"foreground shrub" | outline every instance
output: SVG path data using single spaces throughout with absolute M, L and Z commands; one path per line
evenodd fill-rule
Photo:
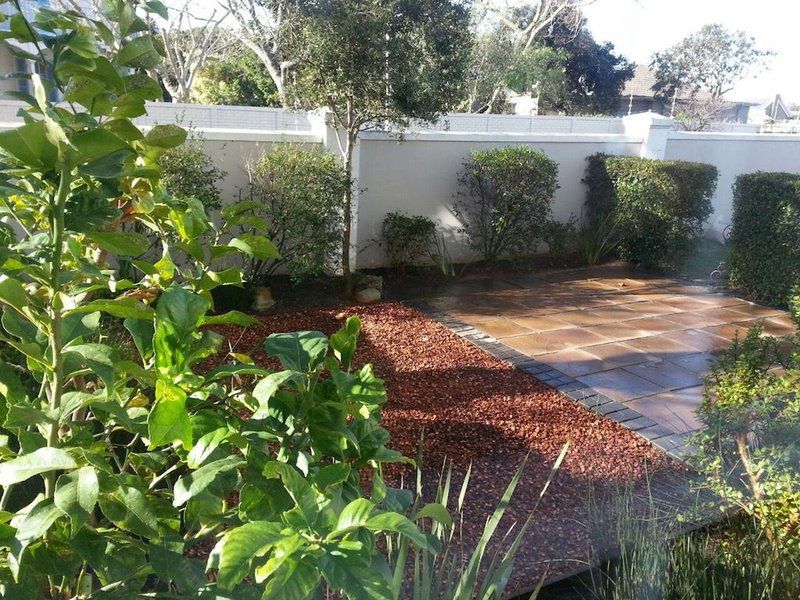
M 619 233 L 618 251 L 621 257 L 647 268 L 676 269 L 683 263 L 693 249 L 702 232 L 704 224 L 712 212 L 711 200 L 716 188 L 718 173 L 716 167 L 707 164 L 678 161 L 661 161 L 635 157 L 612 157 L 597 155 L 590 157 L 586 182 L 589 186 L 587 214 L 591 223 L 598 223 L 612 213 Z
M 248 198 L 225 208 L 222 213 L 230 224 L 238 227 L 247 235 L 262 234 L 271 239 L 280 253 L 280 257 L 266 260 L 252 259 L 245 268 L 246 278 L 253 283 L 261 283 L 264 278 L 282 268 L 295 280 L 330 272 L 335 268 L 340 244 L 342 227 L 341 200 L 348 183 L 341 161 L 332 154 L 291 145 L 280 145 L 265 153 L 249 168 L 250 186 Z
M 407 268 L 419 265 L 422 260 L 431 256 L 436 234 L 436 224 L 429 218 L 422 216 L 409 216 L 399 213 L 387 213 L 382 225 L 382 241 L 390 261 L 391 266 L 402 272 Z
M 526 146 L 517 146 L 473 152 L 459 179 L 462 189 L 462 200 L 456 203 L 454 211 L 460 219 L 470 244 L 486 261 L 494 261 L 506 255 L 526 256 L 534 254 L 541 239 L 550 213 L 550 206 L 557 187 L 558 165 L 543 152 Z
M 787 173 L 774 173 L 760 172 L 738 176 L 734 188 L 730 265 L 730 283 L 759 301 L 775 305 L 786 305 L 789 301 L 791 290 L 800 280 L 800 175 Z
M 215 166 L 212 159 L 203 151 L 201 138 L 174 148 L 169 149 L 159 158 L 158 163 L 163 184 L 166 191 L 177 198 L 194 198 L 201 202 L 205 209 L 220 209 L 222 202 L 218 182 L 227 174 Z
M 701 451 L 697 459 L 698 465 L 707 476 L 708 485 L 725 501 L 724 510 L 734 506 L 753 521 L 769 545 L 772 560 L 788 567 L 800 563 L 800 451 L 797 444 L 800 428 L 800 337 L 795 335 L 781 342 L 763 334 L 759 326 L 750 330 L 744 339 L 738 339 L 720 358 L 708 380 L 704 400 L 698 412 L 705 428 L 697 438 Z M 774 597 L 790 597 L 783 593 Z
M 216 369 L 200 364 L 221 351 L 224 339 L 208 327 L 223 324 L 246 326 L 256 321 L 238 312 L 211 316 L 210 293 L 217 285 L 243 283 L 239 270 L 215 268 L 215 260 L 240 251 L 264 261 L 278 256 L 269 240 L 252 234 L 223 242 L 199 202 L 166 195 L 158 177 L 157 161 L 166 149 L 180 146 L 187 134 L 177 126 L 156 126 L 144 135 L 128 117 L 144 114 L 144 101 L 161 95 L 157 82 L 128 68 L 152 68 L 161 60 L 146 23 L 148 7 L 165 12 L 161 3 L 120 0 L 102 4 L 113 31 L 71 12 L 40 11 L 32 23 L 18 9 L 11 18 L 10 37 L 21 43 L 44 45 L 37 32 L 50 32 L 47 72 L 57 73 L 70 108 L 53 106 L 40 79 L 32 76 L 36 103 L 24 112 L 25 125 L 0 133 L 4 214 L 19 226 L 5 238 L 0 267 L 1 341 L 26 357 L 18 369 L 0 364 L 0 594 L 5 598 L 308 598 L 328 593 L 355 598 L 393 598 L 387 563 L 375 540 L 386 533 L 433 551 L 416 525 L 390 508 L 395 492 L 380 480 L 384 464 L 405 459 L 385 446 L 390 436 L 380 425 L 381 405 L 387 400 L 383 384 L 370 367 L 351 364 L 361 324 L 353 317 L 330 339 L 318 332 L 275 333 L 263 341 L 264 350 L 282 364 L 278 373 L 259 367 L 246 353 L 229 354 Z M 115 269 L 120 257 L 140 255 L 149 242 L 139 234 L 120 230 L 122 223 L 138 223 L 157 233 L 158 262 L 136 261 L 138 277 L 124 280 Z M 100 41 L 117 37 L 110 59 L 99 51 Z M 422 508 L 427 519 L 443 518 L 443 507 Z M 373 482 L 370 500 L 362 494 L 361 476 Z M 101 314 L 111 333 L 100 334 Z M 197 241 L 207 235 L 215 241 L 204 247 Z

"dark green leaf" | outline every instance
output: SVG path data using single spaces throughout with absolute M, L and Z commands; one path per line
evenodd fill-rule
M 324 357 L 328 347 L 328 339 L 323 333 L 314 331 L 272 334 L 264 342 L 266 350 L 270 355 L 278 358 L 285 369 L 297 371 L 305 373 L 315 368 Z

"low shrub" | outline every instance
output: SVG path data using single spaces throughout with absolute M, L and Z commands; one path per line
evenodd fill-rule
M 388 213 L 383 221 L 382 230 L 382 241 L 392 266 L 399 271 L 403 271 L 409 267 L 417 266 L 424 258 L 430 256 L 436 235 L 436 224 L 429 218 L 422 216 L 409 216 L 399 213 Z
M 568 260 L 570 256 L 574 251 L 577 245 L 577 231 L 575 218 L 572 218 L 565 222 L 561 222 L 553 220 L 548 220 L 543 230 L 542 237 L 548 248 L 549 259 L 552 266 L 566 266 Z
M 587 212 L 590 222 L 597 223 L 610 214 L 614 215 L 619 234 L 619 255 L 648 269 L 674 269 L 680 266 L 690 254 L 702 232 L 703 225 L 712 212 L 711 199 L 715 191 L 718 175 L 717 169 L 712 165 L 679 161 L 661 161 L 636 157 L 610 157 L 603 155 L 596 155 L 589 158 L 589 169 L 585 181 L 589 187 Z
M 587 220 L 578 232 L 576 239 L 577 251 L 583 266 L 592 266 L 597 264 L 615 251 L 618 244 L 618 230 L 614 215 L 610 213 L 593 221 Z
M 272 240 L 280 254 L 280 258 L 263 260 L 255 257 L 246 265 L 245 274 L 248 281 L 258 283 L 282 267 L 296 281 L 333 270 L 340 248 L 342 223 L 341 204 L 347 180 L 341 161 L 334 155 L 293 145 L 282 145 L 264 154 L 249 167 L 250 185 L 248 197 L 223 209 L 223 216 L 229 225 L 240 227 L 244 235 L 262 234 Z
M 201 148 L 197 140 L 168 150 L 158 160 L 163 184 L 167 192 L 178 198 L 184 198 L 193 197 L 200 201 L 206 209 L 219 209 L 222 203 L 218 182 L 227 174 L 215 166 L 213 161 Z
M 734 185 L 734 191 L 730 265 L 730 283 L 759 301 L 776 305 L 786 305 L 789 301 L 792 289 L 800 280 L 800 174 L 759 172 L 739 176 Z
M 557 187 L 558 165 L 543 152 L 526 146 L 517 146 L 473 152 L 459 179 L 463 190 L 460 194 L 462 198 L 454 208 L 454 212 L 461 220 L 463 229 L 471 246 L 487 261 L 494 261 L 505 255 L 530 255 L 536 252 L 537 243 L 542 237 L 550 212 L 550 206 Z

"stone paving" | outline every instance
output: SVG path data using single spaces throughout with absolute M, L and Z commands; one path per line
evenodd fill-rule
M 729 346 L 737 331 L 740 336 L 755 323 L 762 322 L 767 333 L 780 336 L 793 332 L 796 328 L 786 312 L 764 307 L 702 285 L 695 285 L 669 278 L 650 277 L 621 266 L 607 266 L 584 269 L 564 270 L 502 278 L 466 280 L 417 294 L 440 320 L 457 332 L 566 393 L 590 409 L 617 420 L 668 450 L 684 445 L 689 435 L 700 426 L 695 411 L 702 399 L 702 381 L 715 354 Z

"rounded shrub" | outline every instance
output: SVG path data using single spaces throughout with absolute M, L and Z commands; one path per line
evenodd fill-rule
M 396 270 L 403 271 L 409 267 L 416 266 L 426 257 L 430 256 L 436 233 L 436 224 L 430 219 L 421 215 L 410 216 L 399 213 L 388 213 L 383 221 L 382 230 L 382 241 L 391 264 Z
M 255 257 L 245 270 L 249 282 L 258 283 L 281 268 L 295 280 L 322 274 L 334 267 L 340 248 L 342 224 L 341 201 L 348 182 L 341 160 L 332 154 L 296 145 L 285 144 L 275 147 L 262 155 L 249 167 L 250 187 L 248 198 L 226 208 L 223 212 L 230 222 L 239 224 L 245 233 L 261 233 L 271 239 L 280 254 L 280 258 L 263 260 Z
M 487 261 L 494 261 L 506 255 L 530 255 L 535 253 L 550 214 L 552 200 L 557 188 L 558 165 L 543 152 L 526 146 L 515 146 L 481 151 L 473 151 L 459 178 L 462 187 L 461 200 L 457 202 L 454 211 L 461 221 L 463 229 L 471 246 Z
M 793 287 L 800 283 L 800 174 L 769 172 L 758 172 L 739 176 L 734 185 L 734 190 L 730 264 L 730 283 L 761 302 L 782 306 L 789 303 Z
M 162 181 L 166 191 L 178 198 L 186 198 L 191 197 L 200 201 L 206 209 L 219 209 L 221 205 L 221 194 L 217 184 L 227 173 L 217 168 L 211 158 L 205 154 L 198 143 L 192 142 L 168 150 L 159 158 L 158 163 L 162 176 Z
M 586 182 L 589 187 L 587 211 L 592 222 L 612 215 L 619 233 L 618 249 L 621 258 L 634 262 L 647 269 L 676 269 L 683 263 L 694 248 L 703 231 L 703 225 L 713 211 L 711 200 L 716 189 L 718 171 L 713 165 L 681 161 L 665 161 L 634 157 L 614 157 L 596 155 L 590 158 Z

